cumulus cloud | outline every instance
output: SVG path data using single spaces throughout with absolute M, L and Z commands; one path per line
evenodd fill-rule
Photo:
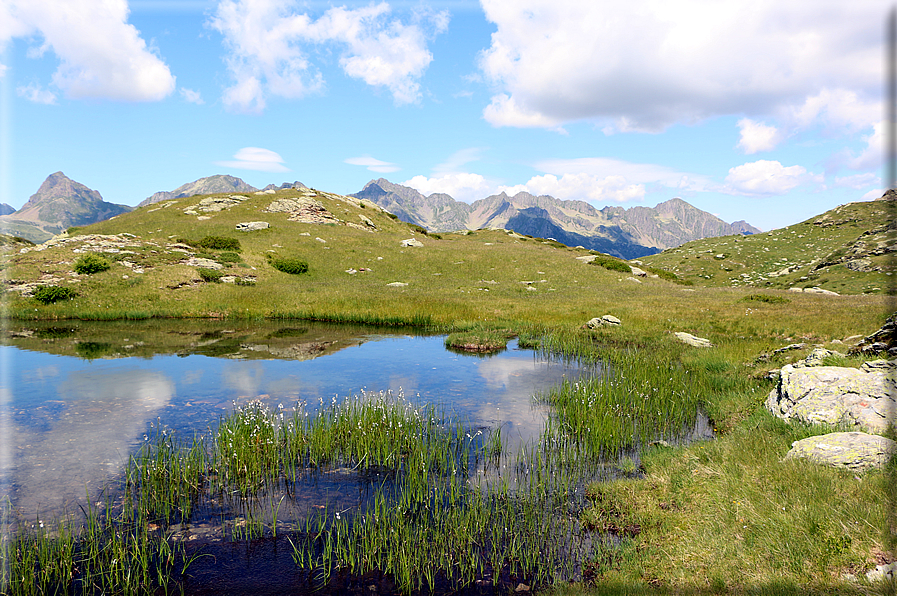
M 700 0 L 635 0 L 623 3 L 543 0 L 481 0 L 487 19 L 496 26 L 489 47 L 480 55 L 479 66 L 485 80 L 495 89 L 491 103 L 484 110 L 485 119 L 497 126 L 555 127 L 560 123 L 583 119 L 597 120 L 617 130 L 659 131 L 674 123 L 688 123 L 720 114 L 770 114 L 790 106 L 800 106 L 823 89 L 842 89 L 861 97 L 880 96 L 883 10 L 880 0 L 797 2 L 763 2 L 744 0 L 710 3 Z
M 415 12 L 408 24 L 389 16 L 390 6 L 385 2 L 356 9 L 332 7 L 316 20 L 307 14 L 298 12 L 298 3 L 269 0 L 221 0 L 209 24 L 223 35 L 230 52 L 226 60 L 234 84 L 225 91 L 224 104 L 235 111 L 256 112 L 264 111 L 267 96 L 298 98 L 321 90 L 324 85 L 323 74 L 309 59 L 308 50 L 321 45 L 328 51 L 336 50 L 340 54 L 339 63 L 345 73 L 372 86 L 387 88 L 397 104 L 413 103 L 421 98 L 419 81 L 433 58 L 427 47 L 428 39 L 446 30 L 448 23 L 448 13 Z
M 550 195 L 556 198 L 567 200 L 579 200 L 599 202 L 624 202 L 643 199 L 645 195 L 645 184 L 633 184 L 623 176 L 617 175 L 612 175 L 601 178 L 596 176 L 584 173 L 577 174 L 565 174 L 559 178 L 551 174 L 533 177 L 526 184 L 507 187 L 502 187 L 498 189 L 512 196 L 518 192 L 524 191 L 534 195 Z
M 871 185 L 877 185 L 881 183 L 881 181 L 879 177 L 872 173 L 864 173 L 860 174 L 835 178 L 834 183 L 835 187 L 841 187 L 859 190 L 867 187 Z
M 704 191 L 713 187 L 713 182 L 706 176 L 679 171 L 662 165 L 631 162 L 611 158 L 592 157 L 588 158 L 562 159 L 543 160 L 535 164 L 537 168 L 545 172 L 561 176 L 587 174 L 597 179 L 603 179 L 619 176 L 633 184 L 653 184 L 684 191 Z
M 202 98 L 200 92 L 193 90 L 185 88 L 181 88 L 180 92 L 185 101 L 198 105 L 202 105 L 205 103 Z
M 740 130 L 740 140 L 737 146 L 741 148 L 746 154 L 751 154 L 762 151 L 769 151 L 776 147 L 782 139 L 781 134 L 775 126 L 771 126 L 746 118 L 744 118 L 738 121 L 738 126 Z
M 71 98 L 100 98 L 130 101 L 158 101 L 170 95 L 175 87 L 175 78 L 164 61 L 151 50 L 133 25 L 127 23 L 129 12 L 126 0 L 69 0 L 62 2 L 51 0 L 12 0 L 0 6 L 0 44 L 4 45 L 15 37 L 39 35 L 43 40 L 42 45 L 29 53 L 29 57 L 40 56 L 51 49 L 61 62 L 52 77 L 53 84 Z
M 879 189 L 874 189 L 864 194 L 859 200 L 862 201 L 869 201 L 877 199 L 884 195 L 887 189 L 877 188 Z
M 48 105 L 56 104 L 56 94 L 51 91 L 42 88 L 39 84 L 32 83 L 26 86 L 19 86 L 16 90 L 18 96 L 26 98 L 30 102 Z
M 289 172 L 291 170 L 283 165 L 283 160 L 279 154 L 273 151 L 267 149 L 254 147 L 246 147 L 241 149 L 234 154 L 234 161 L 225 161 L 213 162 L 217 165 L 230 168 L 261 171 L 268 172 Z
M 398 171 L 402 168 L 393 163 L 382 161 L 369 156 L 363 156 L 345 159 L 344 162 L 351 165 L 365 166 L 369 171 L 381 173 L 389 173 Z
M 460 201 L 472 202 L 490 195 L 494 193 L 494 186 L 483 176 L 475 173 L 453 172 L 434 177 L 416 176 L 400 184 L 416 189 L 426 196 L 435 193 L 445 193 Z
M 781 195 L 802 184 L 810 182 L 821 183 L 821 176 L 807 172 L 802 166 L 793 166 L 785 167 L 779 161 L 760 160 L 731 168 L 725 180 L 727 186 L 726 190 L 731 194 L 735 194 L 751 196 L 760 196 Z

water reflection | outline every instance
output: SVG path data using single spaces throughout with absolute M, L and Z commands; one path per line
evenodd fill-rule
M 170 333 L 164 329 L 120 326 L 103 338 L 93 327 L 80 332 L 92 342 L 110 346 L 100 356 L 78 357 L 79 336 L 28 334 L 0 348 L 12 363 L 6 382 L 12 397 L 5 409 L 3 447 L 12 455 L 4 459 L 0 498 L 5 494 L 24 512 L 56 512 L 73 500 L 82 500 L 87 491 L 93 495 L 121 469 L 157 420 L 187 438 L 207 431 L 235 406 L 257 399 L 271 407 L 290 406 L 301 400 L 313 409 L 324 400 L 358 394 L 362 389 L 400 393 L 418 405 L 433 404 L 472 428 L 490 429 L 501 426 L 505 447 L 511 450 L 538 437 L 548 415 L 547 407 L 533 405 L 532 396 L 581 373 L 574 367 L 536 357 L 532 351 L 519 350 L 512 341 L 507 351 L 485 359 L 446 351 L 442 337 L 361 333 L 351 336 L 340 326 L 329 336 L 326 327 L 315 325 L 285 332 L 277 326 Z M 329 346 L 310 359 L 308 349 L 291 349 L 291 342 Z M 219 356 L 208 355 L 216 337 L 227 341 Z M 127 347 L 140 343 L 141 354 L 130 356 Z M 274 350 L 256 338 L 279 342 Z M 155 340 L 159 353 L 149 354 Z

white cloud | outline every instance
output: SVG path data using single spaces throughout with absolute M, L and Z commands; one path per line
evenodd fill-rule
M 775 126 L 771 126 L 746 118 L 737 121 L 741 136 L 738 145 L 746 154 L 752 154 L 761 151 L 771 151 L 782 139 L 782 135 Z
M 846 129 L 852 132 L 856 132 L 870 127 L 880 121 L 885 106 L 879 96 L 869 99 L 861 97 L 854 91 L 841 88 L 823 88 L 817 94 L 807 97 L 801 105 L 792 107 L 784 117 L 791 119 L 798 128 L 806 128 L 820 123 L 830 129 Z
M 369 156 L 363 156 L 345 159 L 344 162 L 351 165 L 365 166 L 370 171 L 381 173 L 387 173 L 399 171 L 402 168 L 393 163 L 382 161 Z
M 56 94 L 50 91 L 44 89 L 38 84 L 32 83 L 26 86 L 19 86 L 16 90 L 18 96 L 26 98 L 29 101 L 40 104 L 51 105 L 56 104 Z
M 126 0 L 10 0 L 0 8 L 0 44 L 4 44 L 14 37 L 40 35 L 43 39 L 42 45 L 29 55 L 40 55 L 51 49 L 61 61 L 52 78 L 53 84 L 71 98 L 99 98 L 130 101 L 158 101 L 169 95 L 175 89 L 175 78 L 164 61 L 151 50 L 133 25 L 127 23 L 129 12 Z
M 198 105 L 203 105 L 204 102 L 199 91 L 197 91 L 185 88 L 181 88 L 180 92 L 185 101 Z
M 725 180 L 727 184 L 726 190 L 731 194 L 758 196 L 781 195 L 802 184 L 813 182 L 821 183 L 821 176 L 807 172 L 802 166 L 794 166 L 784 167 L 779 161 L 759 160 L 731 168 Z
M 237 111 L 259 112 L 265 109 L 267 95 L 294 99 L 321 90 L 324 85 L 323 73 L 308 59 L 308 49 L 323 45 L 326 52 L 336 49 L 340 55 L 339 64 L 348 76 L 362 80 L 368 85 L 387 88 L 397 104 L 413 103 L 421 98 L 419 81 L 433 58 L 427 47 L 427 40 L 447 29 L 448 13 L 415 12 L 409 24 L 389 18 L 390 6 L 385 2 L 356 9 L 332 7 L 316 20 L 297 10 L 299 3 L 270 0 L 221 0 L 209 24 L 221 33 L 231 52 L 226 60 L 234 84 L 225 91 L 225 105 Z
M 883 162 L 883 150 L 885 139 L 884 122 L 877 122 L 874 126 L 871 134 L 863 136 L 863 141 L 867 143 L 866 147 L 858 157 L 848 159 L 846 165 L 852 169 L 857 170 L 873 170 L 878 168 Z
M 215 162 L 216 165 L 232 168 L 270 172 L 289 172 L 290 170 L 283 165 L 283 160 L 279 154 L 273 151 L 266 149 L 254 147 L 246 147 L 241 149 L 233 156 L 235 161 L 225 161 Z
M 472 162 L 479 161 L 481 155 L 484 149 L 477 147 L 472 147 L 459 150 L 450 155 L 446 160 L 433 168 L 434 173 L 440 174 L 457 173 L 462 171 L 462 167 Z
M 595 157 L 591 158 L 559 159 L 544 160 L 535 164 L 537 168 L 545 172 L 561 176 L 587 174 L 597 179 L 604 179 L 619 176 L 631 184 L 655 184 L 684 191 L 702 191 L 710 189 L 715 185 L 707 176 L 678 171 L 662 165 L 630 162 L 616 159 Z
M 771 114 L 791 106 L 800 106 L 824 89 L 843 89 L 860 97 L 879 97 L 881 84 L 882 26 L 885 10 L 881 0 L 797 2 L 777 2 L 770 0 L 729 0 L 725 2 L 646 0 L 612 3 L 589 0 L 481 0 L 487 19 L 496 25 L 489 47 L 480 54 L 479 69 L 495 90 L 493 99 L 483 112 L 487 120 L 497 126 L 555 127 L 560 123 L 584 119 L 597 120 L 618 130 L 661 130 L 674 123 L 690 123 L 710 116 L 728 114 Z
M 623 176 L 617 175 L 611 175 L 602 178 L 594 175 L 583 173 L 576 174 L 565 174 L 559 178 L 552 174 L 548 174 L 531 178 L 526 184 L 509 187 L 500 187 L 498 191 L 503 191 L 512 196 L 518 192 L 524 191 L 534 195 L 550 195 L 556 198 L 567 200 L 579 200 L 595 202 L 623 202 L 643 199 L 645 195 L 645 184 L 633 184 Z
M 849 188 L 857 190 L 873 185 L 877 185 L 881 183 L 880 179 L 876 174 L 866 172 L 866 173 L 843 177 L 836 177 L 834 183 L 835 187 L 840 187 Z
M 460 201 L 472 202 L 495 193 L 494 186 L 481 175 L 473 173 L 456 172 L 430 178 L 419 175 L 401 183 L 401 184 L 415 189 L 427 196 L 434 193 L 445 193 Z
M 887 189 L 877 188 L 879 189 L 874 189 L 864 194 L 859 200 L 862 201 L 869 201 L 878 199 L 883 196 Z

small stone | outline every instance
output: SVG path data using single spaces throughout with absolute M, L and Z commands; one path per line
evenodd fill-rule
M 393 282 L 386 284 L 388 288 L 389 287 L 403 287 L 408 286 L 408 283 L 400 282 Z
M 706 348 L 713 347 L 711 342 L 707 339 L 698 337 L 685 332 L 675 332 L 674 335 L 682 342 L 692 346 Z

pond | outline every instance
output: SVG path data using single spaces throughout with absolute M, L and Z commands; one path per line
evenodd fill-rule
M 601 365 L 584 367 L 519 348 L 513 339 L 502 353 L 479 355 L 447 351 L 442 336 L 413 334 L 403 330 L 292 321 L 287 322 L 182 321 L 6 323 L 0 354 L 3 382 L 0 409 L 0 495 L 3 505 L 4 541 L 33 532 L 34 562 L 13 561 L 13 578 L 30 574 L 45 590 L 165 592 L 170 588 L 188 594 L 342 593 L 346 590 L 385 593 L 490 593 L 577 579 L 586 563 L 617 543 L 617 537 L 585 529 L 578 522 L 587 481 L 637 472 L 638 451 L 614 454 L 609 462 L 585 453 L 577 440 L 558 427 L 556 414 L 539 398 L 558 385 L 602 376 Z M 706 418 L 699 417 L 693 429 L 670 439 L 685 440 L 708 435 Z M 68 556 L 68 567 L 50 562 Z M 74 519 L 74 531 L 59 522 Z
M 512 340 L 505 351 L 488 356 L 464 354 L 446 350 L 443 336 L 424 336 L 373 328 L 303 323 L 242 325 L 209 322 L 169 323 L 167 329 L 157 322 L 21 325 L 7 329 L 8 344 L 0 347 L 6 391 L 2 428 L 4 459 L 2 491 L 20 511 L 51 514 L 71 508 L 120 474 L 129 457 L 160 424 L 188 437 L 215 427 L 220 417 L 253 400 L 270 407 L 292 408 L 301 401 L 308 409 L 363 392 L 388 391 L 417 405 L 432 404 L 472 430 L 501 428 L 505 445 L 512 450 L 539 437 L 547 416 L 547 406 L 535 403 L 533 397 L 566 379 L 575 379 L 584 372 L 575 365 L 537 356 L 532 350 L 520 350 Z

